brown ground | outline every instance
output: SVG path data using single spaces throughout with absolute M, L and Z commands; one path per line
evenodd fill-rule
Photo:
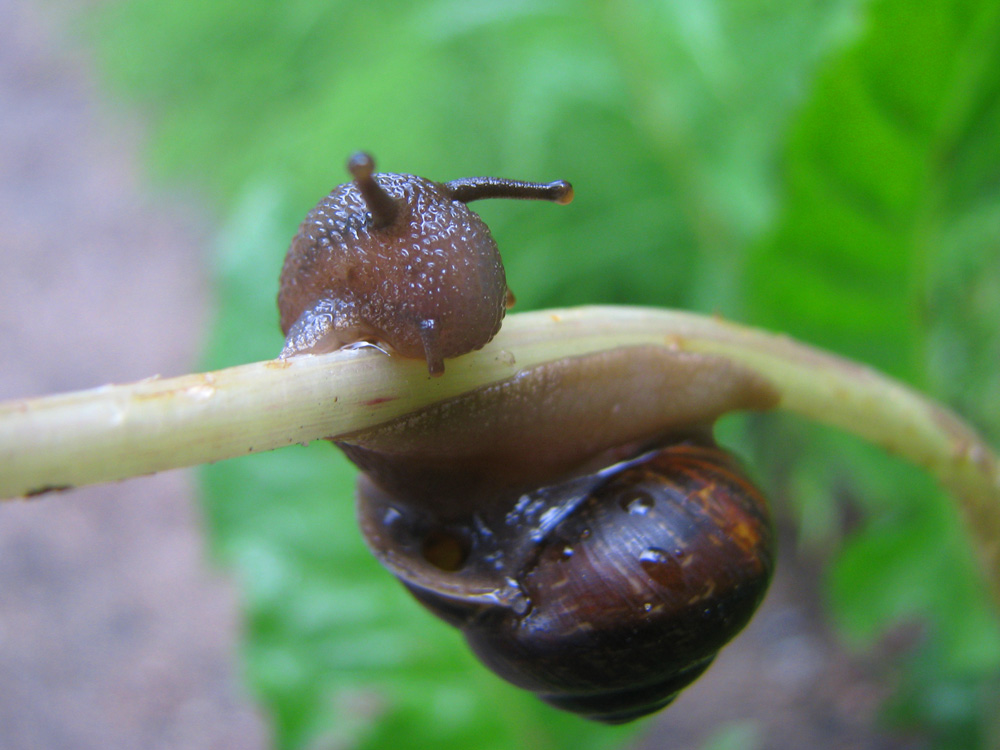
M 232 583 L 207 562 L 189 474 L 173 473 L 0 507 L 0 750 L 107 750 L 147 748 L 266 748 L 269 731 L 240 685 L 236 656 L 239 622 Z M 194 364 L 206 321 L 207 295 L 203 266 L 212 223 L 192 205 L 150 194 L 140 176 L 141 129 L 132 115 L 112 106 L 97 88 L 88 56 L 69 40 L 70 11 L 59 4 L 0 1 L 0 400 L 190 371 Z M 743 638 L 721 656 L 715 667 L 649 730 L 641 748 L 697 748 L 713 723 L 759 720 L 759 734 L 732 747 L 884 750 L 919 746 L 873 730 L 874 709 L 884 691 L 885 671 L 839 653 L 816 611 L 812 576 L 799 572 L 786 544 L 782 572 L 764 608 Z

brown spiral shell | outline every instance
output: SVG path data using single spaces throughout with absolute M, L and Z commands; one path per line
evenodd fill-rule
M 629 721 L 667 706 L 678 692 L 706 670 L 720 649 L 743 628 L 764 596 L 774 567 L 774 537 L 766 501 L 729 455 L 701 437 L 660 447 L 601 470 L 522 494 L 500 524 L 475 516 L 471 521 L 442 523 L 388 495 L 369 480 L 362 480 L 360 498 L 361 524 L 370 545 L 427 608 L 463 632 L 475 654 L 501 677 L 534 693 L 552 705 L 607 724 Z M 427 569 L 394 564 L 393 556 L 422 556 Z M 492 576 L 493 590 L 480 583 Z

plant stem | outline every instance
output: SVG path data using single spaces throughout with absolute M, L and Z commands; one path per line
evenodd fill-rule
M 482 350 L 448 361 L 445 377 L 428 378 L 424 362 L 388 357 L 371 347 L 257 363 L 214 372 L 110 386 L 80 392 L 0 404 L 0 497 L 22 496 L 208 462 L 362 430 L 462 393 L 507 379 L 532 365 L 632 345 L 659 345 L 674 351 L 701 352 L 737 362 L 770 382 L 781 396 L 778 407 L 856 434 L 926 469 L 957 499 L 996 602 L 1000 603 L 1000 462 L 981 438 L 952 412 L 878 372 L 780 336 L 691 313 L 627 307 L 585 307 L 510 315 L 499 335 Z

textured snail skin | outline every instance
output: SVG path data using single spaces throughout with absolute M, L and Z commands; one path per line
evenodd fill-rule
M 498 332 L 505 312 L 506 278 L 496 244 L 483 221 L 464 204 L 450 199 L 439 185 L 413 175 L 379 175 L 379 182 L 402 206 L 398 222 L 385 230 L 374 230 L 367 218 L 365 202 L 354 184 L 342 185 L 332 191 L 306 217 L 292 243 L 281 274 L 279 301 L 282 331 L 287 335 L 286 353 L 329 351 L 360 340 L 382 341 L 403 357 L 427 358 L 434 368 L 440 361 L 482 347 Z
M 729 409 L 769 409 L 777 399 L 770 386 L 751 374 L 717 358 L 650 347 L 624 347 L 618 350 L 563 360 L 523 371 L 516 377 L 343 440 L 337 444 L 366 472 L 359 481 L 358 510 L 362 530 L 371 550 L 428 609 L 463 632 L 474 651 L 497 674 L 559 708 L 610 724 L 628 721 L 663 707 L 708 667 L 718 650 L 745 625 L 767 588 L 773 566 L 773 536 L 764 498 L 742 475 L 736 463 L 712 443 L 710 424 Z
M 281 273 L 278 301 L 281 328 L 287 339 L 281 356 L 330 351 L 361 340 L 383 344 L 400 356 L 426 359 L 431 375 L 441 375 L 445 360 L 483 347 L 499 330 L 508 302 L 512 302 L 498 248 L 487 226 L 464 202 L 489 197 L 539 198 L 565 203 L 573 196 L 569 183 L 534 184 L 487 178 L 474 178 L 443 184 L 406 174 L 373 174 L 374 162 L 365 154 L 356 154 L 348 163 L 356 181 L 338 186 L 306 216 L 292 242 Z

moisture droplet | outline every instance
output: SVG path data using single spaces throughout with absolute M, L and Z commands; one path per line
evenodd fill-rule
M 619 502 L 622 509 L 633 515 L 644 516 L 655 507 L 655 499 L 647 492 L 640 490 L 632 490 L 621 495 Z
M 572 557 L 574 553 L 573 547 L 568 546 L 564 546 L 561 552 L 561 559 L 567 559 Z
M 640 555 L 640 562 L 644 564 L 662 564 L 669 561 L 669 554 L 664 550 L 659 548 L 651 547 L 643 551 Z
M 677 583 L 681 571 L 680 566 L 664 549 L 652 547 L 643 551 L 639 557 L 640 565 L 649 577 L 663 586 L 669 587 Z
M 503 589 L 496 592 L 498 599 L 508 606 L 515 615 L 519 617 L 527 614 L 531 607 L 531 601 L 524 592 L 518 583 L 513 579 L 507 578 Z

